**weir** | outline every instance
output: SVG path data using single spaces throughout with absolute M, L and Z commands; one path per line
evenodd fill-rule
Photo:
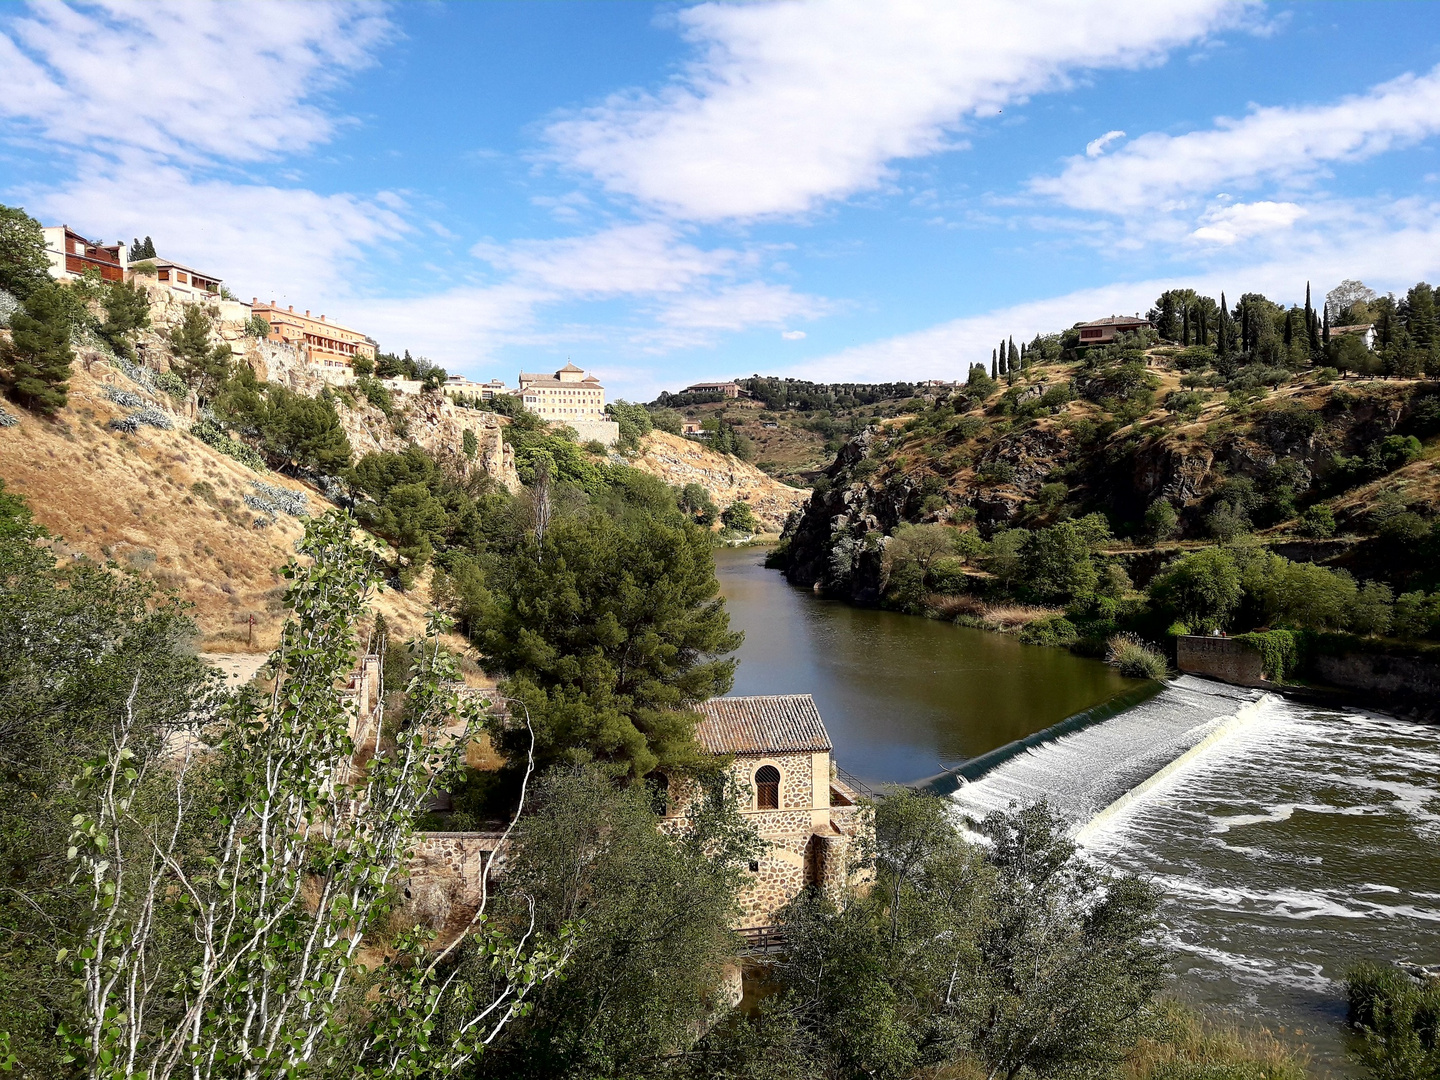
M 1078 830 L 1139 790 L 1174 772 L 1208 746 L 1250 721 L 1265 695 L 1259 691 L 1182 675 L 1155 694 L 1115 715 L 1073 718 L 1010 746 L 927 783 L 935 791 L 955 785 L 950 795 L 963 815 L 977 822 L 991 812 L 1045 799 Z

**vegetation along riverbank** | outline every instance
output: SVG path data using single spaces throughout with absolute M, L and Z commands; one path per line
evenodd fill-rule
M 790 580 L 856 603 L 945 618 L 1099 656 L 1135 647 L 1124 635 L 1167 648 L 1178 633 L 1296 631 L 1269 671 L 1276 680 L 1318 674 L 1310 657 L 1353 649 L 1422 652 L 1440 635 L 1440 443 L 1440 369 L 1433 288 L 1422 282 L 1401 297 L 1380 297 L 1351 281 L 1329 298 L 1330 321 L 1377 326 L 1373 347 L 1357 335 L 1330 335 L 1309 307 L 1287 309 L 1249 292 L 1230 308 L 1185 289 L 1159 296 L 1148 325 L 1102 346 L 1083 347 L 1074 329 L 1000 347 L 990 371 L 976 365 L 965 383 L 916 399 L 910 415 L 877 417 L 841 447 L 771 558 Z

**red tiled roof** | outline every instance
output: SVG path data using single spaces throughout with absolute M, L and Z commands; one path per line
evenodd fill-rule
M 1120 316 L 1113 316 L 1079 324 L 1080 327 L 1095 327 L 1129 325 L 1147 325 L 1149 321 L 1143 318 Z
M 716 754 L 746 754 L 830 751 L 833 746 L 811 694 L 714 698 L 696 707 L 703 716 L 696 728 L 697 739 L 708 752 Z

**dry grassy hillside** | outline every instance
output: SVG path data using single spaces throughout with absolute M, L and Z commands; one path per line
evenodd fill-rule
M 779 533 L 792 510 L 803 507 L 810 495 L 810 491 L 786 486 L 755 467 L 727 454 L 716 453 L 698 442 L 656 430 L 645 437 L 639 455 L 629 463 L 636 468 L 656 476 L 677 487 L 696 482 L 706 489 L 717 508 L 723 509 L 737 500 L 747 502 L 767 531 Z
M 106 387 L 112 385 L 160 406 L 165 404 L 101 362 L 88 373 L 78 363 L 71 381 L 70 404 L 51 422 L 19 410 L 20 424 L 0 430 L 0 476 L 9 491 L 25 496 L 39 522 L 56 537 L 55 548 L 60 558 L 78 554 L 130 566 L 192 603 L 205 650 L 227 652 L 268 650 L 276 643 L 284 617 L 284 583 L 275 571 L 291 556 L 304 528 L 300 521 L 282 512 L 272 516 L 245 505 L 245 495 L 257 495 L 256 480 L 306 493 L 313 513 L 331 506 L 311 488 L 274 473 L 259 474 L 176 429 L 141 427 L 134 435 L 108 430 L 108 421 L 129 411 L 111 402 Z M 375 606 L 406 637 L 422 630 L 425 608 L 423 590 L 406 595 L 387 590 Z M 254 616 L 253 644 L 248 625 Z

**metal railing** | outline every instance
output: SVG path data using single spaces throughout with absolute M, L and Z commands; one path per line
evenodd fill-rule
M 737 933 L 743 943 L 741 954 L 749 956 L 764 955 L 782 950 L 785 942 L 784 928 L 773 926 L 740 929 Z

